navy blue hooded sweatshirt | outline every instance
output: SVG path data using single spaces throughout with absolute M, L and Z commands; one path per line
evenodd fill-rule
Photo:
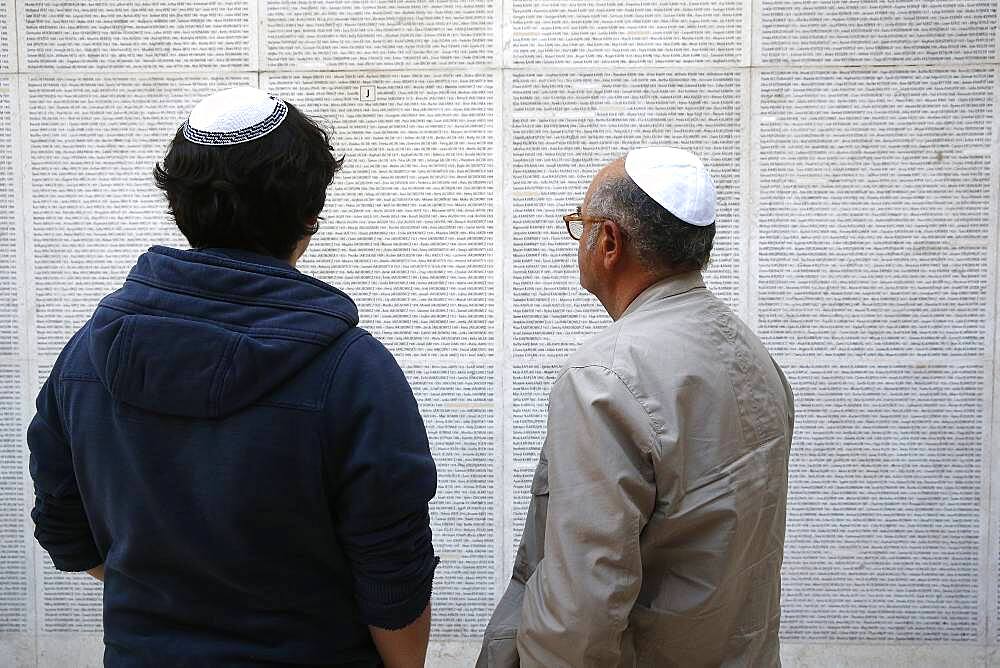
M 428 604 L 435 565 L 427 507 L 435 492 L 436 474 L 424 427 L 408 382 L 387 349 L 358 326 L 357 308 L 346 294 L 271 257 L 229 249 L 179 250 L 155 246 L 141 256 L 121 289 L 104 298 L 91 318 L 66 346 L 37 398 L 37 412 L 27 434 L 35 493 L 36 537 L 60 570 L 82 571 L 104 563 L 105 665 L 116 666 L 381 665 L 366 625 L 394 629 L 414 621 Z

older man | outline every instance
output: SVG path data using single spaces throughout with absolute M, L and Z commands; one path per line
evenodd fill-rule
M 792 393 L 782 373 L 750 329 L 705 287 L 700 271 L 709 259 L 715 228 L 715 186 L 701 162 L 692 153 L 672 148 L 638 149 L 602 168 L 577 211 L 564 217 L 571 236 L 578 241 L 580 284 L 597 297 L 615 322 L 571 355 L 551 390 L 546 438 L 532 487 L 533 499 L 510 585 L 488 626 L 479 665 L 606 667 L 618 666 L 779 666 L 780 572 L 783 552 L 788 458 L 793 422 Z

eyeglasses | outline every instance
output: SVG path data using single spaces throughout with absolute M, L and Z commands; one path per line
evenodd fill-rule
M 584 222 L 579 210 L 576 211 L 565 215 L 564 214 L 563 219 L 566 225 L 568 234 L 575 240 L 580 240 L 584 230 Z

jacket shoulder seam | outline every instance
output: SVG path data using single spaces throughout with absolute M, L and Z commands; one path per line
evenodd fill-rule
M 577 369 L 596 368 L 604 370 L 615 377 L 624 388 L 633 401 L 641 408 L 643 413 L 646 417 L 650 433 L 649 436 L 649 442 L 643 450 L 646 455 L 656 455 L 655 448 L 659 431 L 656 426 L 656 423 L 651 413 L 648 409 L 637 396 L 631 387 L 616 370 L 606 365 L 597 363 L 571 365 L 560 375 L 560 379 L 570 369 Z

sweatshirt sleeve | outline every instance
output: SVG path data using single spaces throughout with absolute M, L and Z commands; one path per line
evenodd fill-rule
M 35 537 L 43 548 L 49 553 L 56 568 L 63 571 L 82 571 L 100 565 L 103 561 L 93 537 L 77 484 L 69 442 L 64 429 L 58 392 L 58 377 L 60 365 L 58 361 L 36 399 L 36 413 L 27 430 L 27 444 L 30 452 L 29 469 L 34 485 L 35 503 L 30 515 L 35 524 Z
M 363 624 L 388 629 L 403 628 L 418 618 L 429 602 L 434 571 L 438 561 L 434 554 L 427 504 L 436 492 L 436 468 L 430 452 L 426 432 L 415 399 L 405 377 L 390 353 L 370 335 L 365 335 L 351 343 L 335 369 L 326 408 L 331 424 L 330 478 L 333 485 L 333 510 L 338 536 L 352 569 L 356 600 Z

